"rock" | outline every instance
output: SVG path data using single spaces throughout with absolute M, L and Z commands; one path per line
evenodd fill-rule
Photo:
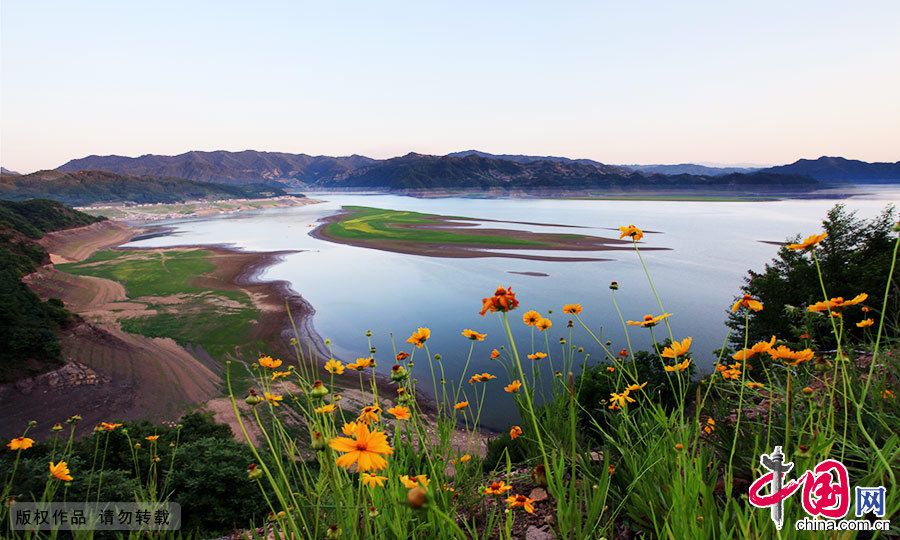
M 526 532 L 525 536 L 526 540 L 552 540 L 555 538 L 551 532 L 538 528 L 534 526 L 529 526 Z
M 542 502 L 547 500 L 548 498 L 547 492 L 542 488 L 534 488 L 529 494 L 528 498 L 532 499 L 536 502 Z

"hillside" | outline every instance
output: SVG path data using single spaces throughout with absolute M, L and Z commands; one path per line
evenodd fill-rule
M 528 163 L 538 161 L 551 161 L 569 163 L 578 163 L 606 167 L 613 167 L 590 159 L 580 158 L 575 159 L 571 158 L 555 156 L 537 156 L 514 154 L 493 154 L 476 150 L 469 150 L 447 154 L 448 157 L 465 157 L 473 155 L 493 159 L 499 159 L 521 163 Z
M 45 367 L 60 362 L 60 346 L 55 332 L 70 323 L 71 317 L 57 298 L 43 301 L 21 281 L 22 276 L 33 271 L 48 260 L 47 252 L 36 242 L 46 232 L 82 226 L 103 220 L 76 211 L 52 200 L 35 200 L 16 202 L 0 200 L 0 340 L 4 345 L 0 350 L 0 381 L 12 379 L 17 374 L 42 371 Z
M 119 156 L 90 156 L 70 161 L 56 169 L 65 172 L 72 172 L 84 170 L 102 170 L 121 174 L 140 175 L 151 175 L 182 178 L 196 181 L 238 185 L 261 184 L 275 186 L 300 186 L 371 164 L 377 160 L 361 156 L 335 157 L 246 150 L 241 152 L 216 151 L 212 152 L 193 151 L 174 156 L 153 155 L 149 154 L 134 158 Z
M 815 160 L 801 159 L 791 164 L 763 169 L 764 172 L 780 174 L 798 174 L 805 175 L 822 180 L 836 180 L 860 182 L 893 182 L 900 181 L 900 161 L 892 163 L 888 162 L 872 163 L 856 160 L 851 160 L 841 157 L 830 157 L 824 156 Z
M 473 154 L 463 157 L 412 154 L 390 159 L 319 183 L 318 187 L 334 189 L 385 189 L 397 191 L 435 189 L 522 190 L 567 190 L 604 189 L 634 190 L 643 189 L 696 188 L 736 189 L 741 187 L 794 189 L 807 190 L 817 188 L 820 183 L 810 178 L 796 175 L 754 174 L 734 174 L 715 176 L 643 174 L 625 171 L 617 167 L 569 162 L 542 160 L 524 163 L 488 158 Z
M 279 187 L 222 185 L 175 178 L 149 175 L 137 176 L 94 170 L 69 173 L 54 171 L 41 171 L 26 175 L 0 174 L 0 199 L 21 200 L 32 198 L 44 198 L 56 200 L 72 206 L 88 205 L 99 202 L 172 203 L 195 199 L 258 198 L 285 194 Z
M 759 168 L 729 167 L 713 167 L 689 163 L 685 164 L 669 165 L 621 165 L 620 167 L 629 170 L 654 174 L 659 174 L 674 175 L 683 174 L 713 176 L 718 176 L 735 173 L 747 174 L 759 171 Z

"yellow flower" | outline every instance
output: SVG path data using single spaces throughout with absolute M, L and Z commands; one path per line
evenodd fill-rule
M 746 360 L 758 354 L 769 351 L 773 347 L 777 337 L 773 335 L 770 341 L 766 342 L 766 341 L 759 342 L 755 344 L 749 349 L 744 349 L 735 353 L 732 357 L 737 360 Z
M 747 381 L 746 386 L 752 389 L 760 388 L 764 386 L 762 383 L 752 382 L 748 382 Z
M 517 391 L 521 388 L 522 385 L 520 381 L 516 380 L 513 381 L 513 382 L 508 385 L 504 387 L 504 390 L 509 393 L 513 393 Z
M 632 403 L 637 401 L 629 396 L 629 390 L 625 389 L 622 393 L 610 393 L 611 397 L 610 401 L 612 405 L 609 407 L 611 408 L 614 406 L 619 407 L 623 407 L 628 403 Z
M 387 466 L 387 461 L 381 456 L 393 454 L 392 448 L 388 445 L 385 433 L 380 431 L 370 432 L 369 427 L 364 423 L 358 423 L 356 427 L 355 438 L 336 437 L 328 443 L 333 450 L 345 453 L 336 460 L 337 465 L 348 469 L 355 463 L 359 472 L 376 471 L 383 469 Z
M 368 424 L 379 421 L 378 415 L 382 412 L 381 408 L 376 405 L 371 406 L 365 406 L 357 421 L 362 423 Z
M 159 435 L 155 435 L 146 437 L 145 436 L 145 440 L 151 441 L 155 441 L 159 439 Z
M 708 418 L 706 424 L 703 428 L 703 429 L 707 434 L 711 434 L 712 430 L 713 432 L 715 428 L 715 422 L 712 418 Z
M 687 359 L 683 361 L 672 366 L 667 365 L 663 367 L 666 372 L 671 372 L 682 371 L 688 368 L 691 362 L 691 359 Z
M 430 481 L 425 474 L 414 476 L 403 475 L 399 475 L 401 482 L 407 489 L 411 489 L 419 486 L 420 484 L 423 488 L 427 488 L 430 483 Z
M 856 326 L 861 328 L 865 327 L 870 326 L 874 324 L 874 320 L 870 318 L 868 318 L 855 324 L 857 325 Z
M 28 449 L 33 446 L 35 441 L 32 438 L 24 437 L 13 438 L 6 446 L 13 450 L 23 450 Z
M 49 467 L 51 475 L 56 478 L 65 481 L 72 481 L 73 479 L 65 461 L 61 461 L 54 465 L 53 461 L 49 462 Z
M 543 317 L 536 311 L 532 310 L 524 313 L 523 316 L 523 321 L 526 325 L 531 326 L 536 326 L 541 321 Z
M 833 311 L 858 304 L 866 300 L 868 297 L 867 293 L 861 293 L 852 299 L 845 301 L 843 297 L 838 297 L 825 301 L 818 302 L 808 307 L 809 312 Z
M 339 375 L 344 373 L 344 368 L 343 363 L 339 361 L 332 358 L 326 363 L 324 367 L 326 371 L 330 373 Z
M 103 422 L 99 424 L 100 428 L 104 429 L 108 431 L 111 431 L 118 427 L 122 426 L 122 424 L 120 423 L 109 423 Z
M 269 356 L 263 356 L 259 358 L 259 362 L 260 366 L 271 369 L 274 369 L 278 367 L 282 364 L 282 360 L 274 360 Z
M 394 406 L 386 411 L 391 414 L 397 418 L 402 420 L 411 418 L 410 412 L 408 408 L 404 406 Z
M 342 426 L 342 431 L 345 435 L 350 436 L 354 436 L 357 426 L 357 422 L 353 421 L 352 422 L 346 423 Z
M 465 408 L 468 406 L 468 402 L 467 401 L 463 401 L 463 402 L 456 403 L 454 406 L 455 409 L 460 410 Z
M 540 352 L 536 353 L 527 355 L 527 359 L 538 360 L 547 357 L 547 354 Z
M 733 305 L 731 311 L 736 312 L 740 307 L 744 307 L 756 312 L 763 310 L 763 304 L 753 298 L 750 295 L 746 294 Z
M 420 349 L 423 348 L 425 341 L 430 338 L 430 329 L 420 327 L 407 340 L 406 342 L 416 345 L 416 347 Z
M 799 250 L 805 250 L 810 248 L 814 246 L 823 240 L 827 237 L 827 233 L 821 233 L 823 234 L 809 236 L 806 240 L 801 243 L 797 244 L 790 244 L 786 246 L 788 249 L 796 251 Z
M 613 372 L 615 371 L 615 367 L 609 366 L 607 366 L 606 369 L 609 372 Z
M 631 225 L 618 227 L 621 233 L 620 240 L 628 236 L 632 237 L 635 242 L 641 240 L 643 236 L 642 230 L 638 228 L 633 224 Z
M 270 402 L 273 406 L 279 406 L 278 400 L 279 401 L 280 401 L 284 398 L 282 396 L 270 394 L 269 392 L 265 392 L 264 395 L 266 400 Z
M 480 374 L 476 374 L 471 377 L 469 381 L 470 384 L 474 384 L 476 382 L 484 382 L 488 381 L 492 379 L 496 379 L 497 377 L 492 375 L 488 373 L 484 373 Z
M 361 479 L 363 484 L 369 487 L 383 487 L 384 483 L 387 479 L 386 477 L 382 477 L 375 474 L 363 472 L 361 475 Z
M 512 489 L 512 485 L 506 485 L 504 481 L 490 483 L 490 486 L 486 487 L 483 493 L 486 494 L 497 495 L 501 495 L 507 491 Z
M 513 426 L 510 430 L 510 435 L 511 439 L 515 439 L 523 433 L 522 429 L 518 426 Z
M 643 321 L 627 321 L 627 324 L 634 326 L 652 327 L 654 326 L 664 319 L 672 315 L 671 313 L 666 313 L 655 318 L 651 315 L 646 315 Z
M 661 355 L 663 358 L 675 358 L 683 355 L 688 352 L 692 342 L 692 338 L 688 337 L 680 343 L 676 341 L 672 342 L 671 346 L 665 348 Z
M 462 335 L 474 341 L 484 341 L 486 334 L 479 334 L 479 333 L 469 329 L 462 330 Z
M 455 465 L 459 463 L 463 463 L 471 459 L 471 457 L 469 454 L 465 454 L 462 456 L 458 459 L 459 460 L 455 459 L 450 461 L 451 464 Z
M 344 367 L 354 370 L 361 371 L 369 367 L 373 364 L 374 360 L 373 358 L 357 358 L 355 362 L 346 364 Z
M 895 394 L 890 390 L 884 390 L 882 395 L 883 399 L 887 399 L 896 397 L 895 396 Z
M 548 329 L 552 326 L 552 321 L 548 320 L 550 319 L 543 318 L 537 323 L 537 326 L 540 331 L 544 331 Z
M 626 391 L 628 392 L 633 391 L 638 391 L 644 388 L 644 387 L 649 383 L 645 382 L 641 384 L 632 384 L 626 387 Z
M 534 512 L 534 505 L 533 507 L 534 500 L 527 497 L 523 495 L 514 495 L 507 498 L 505 502 L 509 502 L 510 508 L 517 507 L 521 507 L 527 512 L 533 514 Z
M 335 404 L 329 404 L 315 409 L 315 412 L 321 414 L 325 414 L 333 412 L 336 408 Z
M 769 350 L 768 352 L 772 357 L 774 359 L 791 360 L 791 362 L 783 362 L 787 365 L 797 365 L 803 362 L 810 361 L 813 357 L 813 351 L 808 348 L 802 351 L 793 351 L 785 346 L 780 346 L 776 349 L 774 348 Z
M 288 371 L 280 372 L 282 371 L 274 371 L 273 375 L 271 380 L 274 381 L 278 378 L 281 377 L 285 377 L 291 373 Z
M 567 314 L 574 314 L 576 315 L 582 312 L 582 306 L 579 304 L 568 304 L 563 306 L 563 312 Z

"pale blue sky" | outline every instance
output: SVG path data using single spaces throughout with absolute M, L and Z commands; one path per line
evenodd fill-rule
M 897 161 L 900 152 L 900 2 L 664 2 L 634 1 L 567 3 L 299 2 L 64 2 L 3 0 L 0 6 L 0 164 L 22 172 L 58 166 L 70 159 L 91 154 L 178 154 L 189 150 L 246 149 L 334 155 L 356 153 L 382 158 L 413 151 L 438 154 L 473 148 L 494 152 L 586 157 L 609 163 L 751 162 L 778 163 L 833 154 L 870 161 Z

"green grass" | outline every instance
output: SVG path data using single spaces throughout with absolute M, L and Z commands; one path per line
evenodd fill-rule
M 197 312 L 193 308 L 199 304 L 191 303 L 186 311 L 190 311 L 188 315 L 177 313 L 161 313 L 147 317 L 125 319 L 121 322 L 122 330 L 150 337 L 170 337 L 181 345 L 193 344 L 202 346 L 213 358 L 222 359 L 236 348 L 249 342 L 251 326 L 259 312 L 254 309 L 240 309 L 231 313 L 223 314 L 210 310 Z
M 398 241 L 414 243 L 500 246 L 553 247 L 550 243 L 524 240 L 510 237 L 489 235 L 468 234 L 451 230 L 431 230 L 418 227 L 423 226 L 432 226 L 441 222 L 426 218 L 427 214 L 412 212 L 354 206 L 347 206 L 343 209 L 354 212 L 343 219 L 326 226 L 325 232 L 334 238 L 347 240 L 370 241 Z M 468 219 L 448 216 L 438 216 L 447 219 Z

